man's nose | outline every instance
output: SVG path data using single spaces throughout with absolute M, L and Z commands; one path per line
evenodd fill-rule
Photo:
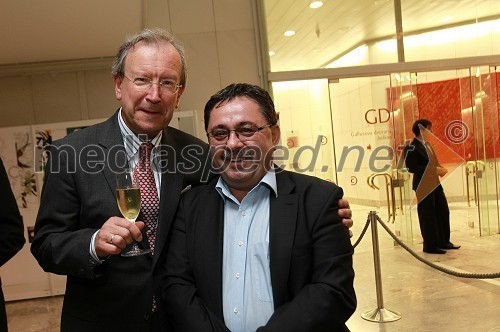
M 233 130 L 229 131 L 229 132 L 226 144 L 226 146 L 231 147 L 238 147 L 243 145 L 236 131 Z
M 161 99 L 161 90 L 160 86 L 156 84 L 152 84 L 150 88 L 148 90 L 147 100 L 153 103 L 156 103 L 160 101 Z

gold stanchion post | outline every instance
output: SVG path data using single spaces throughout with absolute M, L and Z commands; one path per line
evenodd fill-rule
M 382 285 L 381 278 L 380 257 L 378 237 L 377 216 L 375 211 L 370 211 L 369 218 L 371 223 L 373 252 L 374 260 L 375 277 L 377 300 L 377 308 L 368 310 L 362 313 L 361 317 L 366 320 L 376 322 L 389 322 L 398 320 L 401 318 L 401 314 L 395 311 L 390 310 L 384 308 L 383 299 Z

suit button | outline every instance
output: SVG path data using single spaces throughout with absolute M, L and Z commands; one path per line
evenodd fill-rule
M 144 318 L 145 320 L 149 320 L 149 319 L 151 315 L 151 313 L 147 312 L 144 314 Z

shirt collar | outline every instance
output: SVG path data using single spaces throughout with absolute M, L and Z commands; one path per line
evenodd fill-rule
M 121 133 L 123 138 L 125 150 L 130 160 L 133 156 L 137 154 L 139 147 L 143 141 L 136 135 L 132 131 L 126 124 L 121 115 L 122 109 L 120 108 L 118 115 L 118 121 Z M 153 145 L 153 152 L 157 149 L 160 144 L 162 136 L 162 130 L 150 141 Z
M 274 168 L 271 168 L 264 176 L 255 187 L 251 189 L 249 193 L 255 191 L 259 186 L 265 185 L 271 189 L 276 197 L 278 197 L 277 186 L 276 176 Z M 215 187 L 218 192 L 224 200 L 232 195 L 226 182 L 220 176 Z

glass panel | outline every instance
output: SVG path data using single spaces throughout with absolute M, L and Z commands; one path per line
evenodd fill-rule
M 468 226 L 478 229 L 480 222 L 478 210 L 477 170 L 475 145 L 476 137 L 473 112 L 474 114 L 471 79 L 472 75 L 470 69 L 457 70 L 457 76 L 459 80 L 460 97 L 461 119 L 462 128 L 458 131 L 450 131 L 452 140 L 457 139 L 462 141 L 461 154 L 466 163 L 462 166 L 463 170 L 463 174 L 466 202 L 467 203 L 460 207 L 468 213 L 466 214 Z
M 389 106 L 392 113 L 392 125 L 394 134 L 393 139 L 394 148 L 396 152 L 395 157 L 395 164 L 392 171 L 392 176 L 395 183 L 396 196 L 396 200 L 399 210 L 396 214 L 395 227 L 397 234 L 407 243 L 420 243 L 422 240 L 420 233 L 417 213 L 415 209 L 414 194 L 412 187 L 412 175 L 408 171 L 404 163 L 403 148 L 413 139 L 412 126 L 414 122 L 418 117 L 418 106 L 417 102 L 418 91 L 415 89 L 416 85 L 416 75 L 413 73 L 395 73 L 390 75 L 393 86 L 388 94 Z
M 488 167 L 491 171 L 492 167 L 496 175 L 495 184 L 496 191 L 495 195 L 496 199 L 496 217 L 491 217 L 494 221 L 496 218 L 496 224 L 492 223 L 493 233 L 500 233 L 500 71 L 499 73 L 500 67 L 490 67 L 490 72 L 492 76 L 491 81 L 491 86 L 492 88 L 491 95 L 496 96 L 495 101 L 495 106 L 491 108 L 491 112 L 488 116 L 491 122 L 493 144 L 493 160 L 488 162 Z
M 498 94 L 496 73 L 488 67 L 448 71 L 421 72 L 413 74 L 395 74 L 394 79 L 402 83 L 394 92 L 392 106 L 394 110 L 395 128 L 405 126 L 404 130 L 406 137 L 411 137 L 408 129 L 411 123 L 398 121 L 399 113 L 409 120 L 413 111 L 413 119 L 426 118 L 432 122 L 432 135 L 426 138 L 432 143 L 441 165 L 449 171 L 441 180 L 451 211 L 451 228 L 462 227 L 461 220 L 467 220 L 467 225 L 474 228 L 480 235 L 489 235 L 498 233 L 498 187 L 497 182 L 498 144 Z M 396 129 L 395 133 L 396 145 L 401 145 L 401 136 Z
M 476 67 L 471 86 L 474 104 L 473 107 L 473 116 L 475 136 L 475 149 L 476 153 L 475 166 L 476 167 L 475 176 L 477 183 L 477 188 L 478 206 L 480 218 L 480 235 L 490 235 L 499 233 L 498 222 L 498 204 L 497 167 L 495 167 L 497 163 L 498 139 L 498 114 L 497 97 L 498 91 L 496 85 L 497 81 L 495 71 L 491 72 L 489 67 Z
M 285 82 L 273 82 L 273 98 L 278 112 L 281 132 L 281 141 L 282 147 L 277 151 L 275 161 L 286 169 L 318 177 L 330 181 L 336 181 L 335 176 L 333 149 L 333 140 L 329 105 L 328 80 L 316 80 Z
M 496 95 L 495 102 L 495 107 L 491 108 L 491 112 L 488 116 L 491 121 L 492 134 L 494 150 L 493 154 L 495 158 L 487 164 L 489 169 L 493 168 L 495 175 L 496 173 L 495 184 L 496 191 L 495 195 L 496 199 L 496 217 L 491 218 L 496 220 L 496 224 L 492 223 L 493 233 L 495 233 L 495 226 L 496 228 L 496 234 L 500 233 L 500 71 L 499 73 L 500 67 L 490 67 L 490 71 L 492 76 L 491 83 L 492 88 L 491 95 Z
M 440 180 L 445 192 L 450 210 L 450 226 L 453 240 L 453 231 L 473 227 L 478 234 L 479 213 L 475 203 L 478 198 L 475 171 L 467 161 L 474 161 L 476 155 L 474 150 L 476 133 L 474 127 L 471 85 L 470 69 L 457 70 L 426 72 L 417 72 L 416 77 L 415 90 L 417 90 L 418 117 L 427 119 L 432 122 L 432 135 L 425 136 L 433 146 L 440 163 L 449 172 Z
M 408 199 L 408 175 L 397 171 L 396 167 L 397 161 L 395 157 L 397 148 L 393 140 L 394 135 L 399 135 L 399 128 L 394 127 L 394 114 L 391 104 L 393 90 L 390 75 L 370 77 L 341 79 L 336 83 L 331 83 L 330 87 L 332 118 L 335 143 L 336 166 L 339 185 L 344 188 L 346 196 L 351 203 L 366 207 L 363 214 L 367 215 L 372 210 L 377 212 L 383 221 L 394 223 L 395 233 L 406 241 L 412 242 L 412 235 L 411 214 L 405 212 L 404 201 Z

